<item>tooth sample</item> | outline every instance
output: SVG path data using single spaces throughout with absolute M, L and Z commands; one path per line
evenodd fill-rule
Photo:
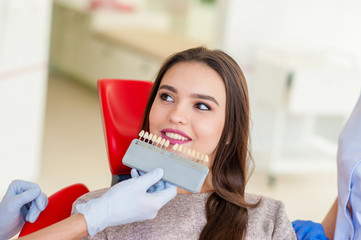
M 205 155 L 204 160 L 206 163 L 207 161 L 208 163 L 209 159 L 208 155 Z
M 195 157 L 196 160 L 199 160 L 200 156 L 200 153 L 198 152 L 196 152 Z
M 145 141 L 147 139 L 149 135 L 148 132 L 145 132 L 144 136 L 143 137 Z
M 170 143 L 169 139 L 168 141 L 167 139 L 164 145 L 165 148 L 169 147 Z
M 176 151 L 179 145 L 176 143 L 177 144 L 173 145 L 172 149 L 175 151 Z
M 142 138 L 144 134 L 144 130 L 140 130 L 142 131 L 137 135 L 141 138 Z
M 151 139 L 152 141 L 153 134 L 151 132 L 148 137 L 148 143 Z
M 160 142 L 161 142 L 162 138 L 160 137 L 158 137 L 156 141 L 156 145 L 157 147 Z
M 164 139 L 162 139 L 160 143 L 160 147 L 162 147 L 165 143 L 166 140 Z
M 188 148 L 186 154 L 188 156 L 192 155 L 191 154 L 191 150 L 192 149 Z
M 190 155 L 192 157 L 190 158 L 195 158 L 196 151 L 194 150 L 193 150 Z
M 153 145 L 156 141 L 157 139 L 157 136 L 155 135 L 153 135 L 152 141 Z

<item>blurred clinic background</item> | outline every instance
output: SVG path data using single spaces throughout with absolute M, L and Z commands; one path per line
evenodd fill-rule
M 23 179 L 37 182 L 48 196 L 72 183 L 84 183 L 91 190 L 110 186 L 111 176 L 108 164 L 96 87 L 97 78 L 117 78 L 153 80 L 158 68 L 166 57 L 174 52 L 201 45 L 224 50 L 236 59 L 244 71 L 249 85 L 252 114 L 252 151 L 256 168 L 248 184 L 247 191 L 266 195 L 284 201 L 291 221 L 298 218 L 321 221 L 337 195 L 337 180 L 336 165 L 337 137 L 353 107 L 361 90 L 361 33 L 358 29 L 361 21 L 361 2 L 356 0 L 292 0 L 85 0 L 0 0 L 0 197 L 4 194 L 9 183 L 14 179 Z

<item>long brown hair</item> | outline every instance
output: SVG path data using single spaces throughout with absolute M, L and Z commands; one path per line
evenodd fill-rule
M 248 215 L 247 208 L 256 206 L 246 202 L 244 195 L 246 182 L 248 177 L 247 171 L 251 160 L 248 147 L 250 118 L 249 115 L 249 103 L 247 85 L 244 75 L 237 63 L 225 52 L 218 50 L 209 50 L 203 47 L 199 47 L 186 50 L 175 54 L 168 58 L 160 69 L 156 78 L 143 116 L 142 129 L 149 131 L 149 114 L 164 74 L 174 65 L 181 62 L 196 62 L 205 64 L 217 72 L 221 77 L 225 86 L 226 92 L 226 111 L 225 124 L 216 152 L 212 167 L 212 183 L 215 191 L 209 196 L 206 205 L 206 214 L 207 222 L 200 235 L 200 239 L 243 239 L 247 231 Z

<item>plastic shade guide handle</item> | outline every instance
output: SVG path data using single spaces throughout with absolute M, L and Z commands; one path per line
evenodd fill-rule
M 162 168 L 164 172 L 163 180 L 191 192 L 195 193 L 199 192 L 208 174 L 209 169 L 199 161 L 194 161 L 194 158 L 181 154 L 176 151 L 172 152 L 158 146 L 158 144 L 154 145 L 148 142 L 137 139 L 134 139 L 131 143 L 127 151 L 124 156 L 122 161 L 124 165 L 134 168 L 142 172 L 148 172 L 156 168 Z

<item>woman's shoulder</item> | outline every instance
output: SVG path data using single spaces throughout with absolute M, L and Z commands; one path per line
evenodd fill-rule
M 266 196 L 254 194 L 248 194 L 245 194 L 245 200 L 249 203 L 253 204 L 257 204 L 254 208 L 250 207 L 248 210 L 250 218 L 254 214 L 256 218 L 257 217 L 267 216 L 268 219 L 273 217 L 275 218 L 280 214 L 285 215 L 283 216 L 288 217 L 284 214 L 285 212 L 285 208 L 283 202 Z
M 296 239 L 296 237 L 291 223 L 287 216 L 283 202 L 269 197 L 260 195 L 252 194 L 246 194 L 245 197 L 246 201 L 253 204 L 259 204 L 252 208 L 248 209 L 249 220 L 248 227 L 249 230 L 248 235 L 253 236 L 259 236 L 264 234 L 265 237 L 271 235 L 273 239 Z M 253 239 L 252 237 L 249 239 Z

